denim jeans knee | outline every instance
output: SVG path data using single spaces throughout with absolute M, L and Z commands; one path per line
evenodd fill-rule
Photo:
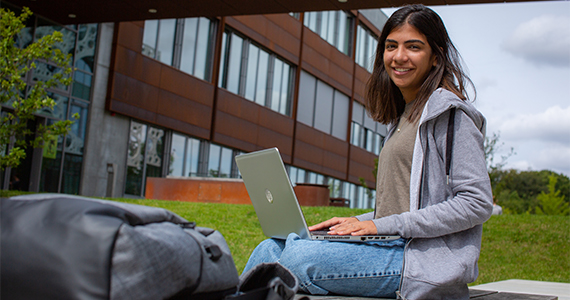
M 399 286 L 403 262 L 403 251 L 406 241 L 402 239 L 396 241 L 356 243 L 320 241 L 313 241 L 302 239 L 297 234 L 290 234 L 287 240 L 278 261 L 293 272 L 300 279 L 300 289 L 305 292 L 319 295 L 332 294 L 375 297 L 394 298 Z

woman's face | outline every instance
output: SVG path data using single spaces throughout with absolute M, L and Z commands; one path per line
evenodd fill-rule
M 383 56 L 385 68 L 389 76 L 394 83 L 401 91 L 406 103 L 413 101 L 421 86 L 427 77 L 432 67 L 437 64 L 436 57 L 428 43 L 427 38 L 413 26 L 407 23 L 392 30 L 387 37 Z

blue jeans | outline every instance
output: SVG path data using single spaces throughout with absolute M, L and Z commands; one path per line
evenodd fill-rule
M 300 281 L 299 287 L 302 292 L 317 295 L 335 294 L 339 295 L 390 298 L 395 298 L 399 286 L 403 263 L 403 252 L 405 244 L 405 240 L 384 241 L 359 243 L 302 240 L 297 234 L 291 233 L 286 240 L 269 239 L 262 242 L 256 247 L 244 269 L 244 273 L 259 263 L 277 262 L 289 269 Z

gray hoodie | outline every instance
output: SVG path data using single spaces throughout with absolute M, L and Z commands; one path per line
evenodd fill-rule
M 477 263 L 481 247 L 482 225 L 492 214 L 492 193 L 484 156 L 485 119 L 470 103 L 459 99 L 455 94 L 440 88 L 433 93 L 425 106 L 421 117 L 415 144 L 410 181 L 410 211 L 400 214 L 373 220 L 379 233 L 394 234 L 410 239 L 404 251 L 404 265 L 399 294 L 403 299 L 469 299 L 467 283 L 473 282 L 478 274 Z M 445 172 L 446 137 L 451 106 L 456 108 L 449 185 Z M 373 212 L 356 217 L 360 220 L 372 220 Z M 394 126 L 388 128 L 388 138 L 393 134 Z

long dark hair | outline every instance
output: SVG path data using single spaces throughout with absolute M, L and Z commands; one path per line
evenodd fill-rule
M 451 41 L 442 20 L 437 13 L 423 5 L 407 5 L 393 13 L 386 23 L 379 38 L 373 72 L 367 84 L 366 101 L 366 107 L 369 114 L 373 119 L 381 123 L 386 124 L 394 122 L 402 115 L 406 104 L 399 89 L 389 77 L 384 65 L 383 57 L 387 36 L 395 29 L 407 23 L 414 27 L 420 32 L 425 35 L 432 51 L 436 56 L 437 64 L 431 70 L 428 76 L 422 85 L 415 99 L 409 119 L 411 122 L 415 122 L 421 114 L 422 110 L 430 95 L 438 88 L 442 87 L 454 93 L 463 100 L 469 99 L 465 87 L 468 83 L 475 89 L 472 82 L 461 67 L 461 58 L 457 50 Z

